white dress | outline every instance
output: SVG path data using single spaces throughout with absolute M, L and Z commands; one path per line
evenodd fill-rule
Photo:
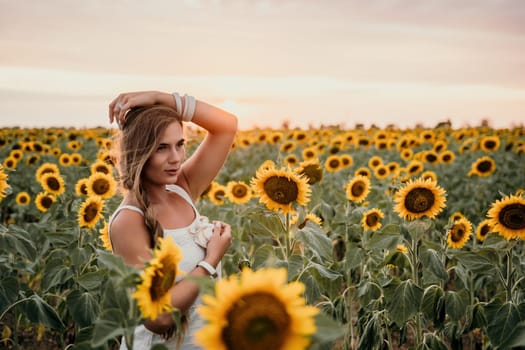
M 193 207 L 195 214 L 195 220 L 188 226 L 183 228 L 173 229 L 164 229 L 164 237 L 170 236 L 173 240 L 181 249 L 183 253 L 183 257 L 179 264 L 179 269 L 189 274 L 205 256 L 205 245 L 211 234 L 212 226 L 205 216 L 200 216 L 191 198 L 185 190 L 179 186 L 175 185 L 167 185 L 166 189 L 175 193 L 182 197 Z M 153 344 L 161 343 L 166 345 L 169 349 L 176 349 L 176 337 L 166 340 L 159 335 L 152 332 L 141 325 L 135 328 L 134 337 L 133 350 L 149 350 Z M 197 306 L 201 304 L 200 295 L 189 309 L 188 316 L 188 327 L 186 333 L 179 349 L 182 350 L 201 350 L 202 348 L 194 344 L 194 335 L 195 331 L 203 326 L 203 321 L 199 316 L 196 311 Z M 108 224 L 109 228 L 113 219 L 122 209 L 128 209 L 144 214 L 139 208 L 127 205 L 121 205 L 116 210 L 111 217 Z M 123 338 L 119 349 L 124 350 L 128 349 Z M 217 272 L 220 278 L 221 268 L 220 263 L 217 267 Z M 179 275 L 176 279 L 177 283 L 184 277 Z

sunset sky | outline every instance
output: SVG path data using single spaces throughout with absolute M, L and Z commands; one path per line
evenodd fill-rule
M 482 119 L 489 119 L 493 127 L 510 127 L 525 123 L 525 0 L 339 0 L 335 1 L 241 0 L 156 0 L 147 2 L 136 0 L 0 0 L 0 126 L 108 126 L 107 105 L 121 91 L 148 90 L 179 91 L 220 106 L 238 115 L 241 128 L 279 127 L 285 119 L 293 126 L 341 124 L 352 128 L 357 122 L 367 125 L 411 127 L 418 123 L 430 127 L 449 118 L 455 127 L 480 125 Z

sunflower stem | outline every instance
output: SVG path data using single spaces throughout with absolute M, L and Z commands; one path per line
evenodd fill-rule
M 285 229 L 286 233 L 285 237 L 286 243 L 286 253 L 284 257 L 285 261 L 288 261 L 288 259 L 291 253 L 291 246 L 290 227 L 290 214 L 288 213 L 286 213 L 285 220 Z
M 508 302 L 513 300 L 513 296 L 512 289 L 512 283 L 511 278 L 512 280 L 513 264 L 512 260 L 513 258 L 513 247 L 506 252 L 507 262 L 507 269 L 505 285 L 506 291 L 506 298 Z
M 419 287 L 419 266 L 418 259 L 419 251 L 418 253 L 419 245 L 419 239 L 413 237 L 411 244 L 412 246 L 412 277 L 415 285 Z M 421 321 L 421 316 L 418 311 L 415 316 L 415 338 L 416 344 L 421 344 L 422 339 L 421 338 L 422 328 Z

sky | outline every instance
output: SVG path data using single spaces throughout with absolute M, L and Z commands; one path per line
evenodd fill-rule
M 186 93 L 237 114 L 241 129 L 260 127 L 280 128 L 286 120 L 291 127 L 318 127 L 337 124 L 351 128 L 357 124 L 409 128 L 418 124 L 429 128 L 449 119 L 454 127 L 476 126 L 487 120 L 495 129 L 523 125 L 525 120 L 525 1 L 521 0 L 243 0 L 48 0 L 0 0 L 0 127 L 97 126 L 109 127 L 107 105 L 120 92 L 146 90 Z

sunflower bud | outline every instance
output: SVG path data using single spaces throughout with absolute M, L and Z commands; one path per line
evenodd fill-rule
M 238 261 L 238 267 L 241 272 L 244 268 L 248 268 L 251 269 L 251 262 L 247 259 L 242 259 Z
M 332 251 L 334 259 L 334 260 L 338 262 L 343 260 L 345 256 L 346 252 L 346 246 L 345 242 L 341 236 L 338 236 L 337 238 L 332 241 Z

